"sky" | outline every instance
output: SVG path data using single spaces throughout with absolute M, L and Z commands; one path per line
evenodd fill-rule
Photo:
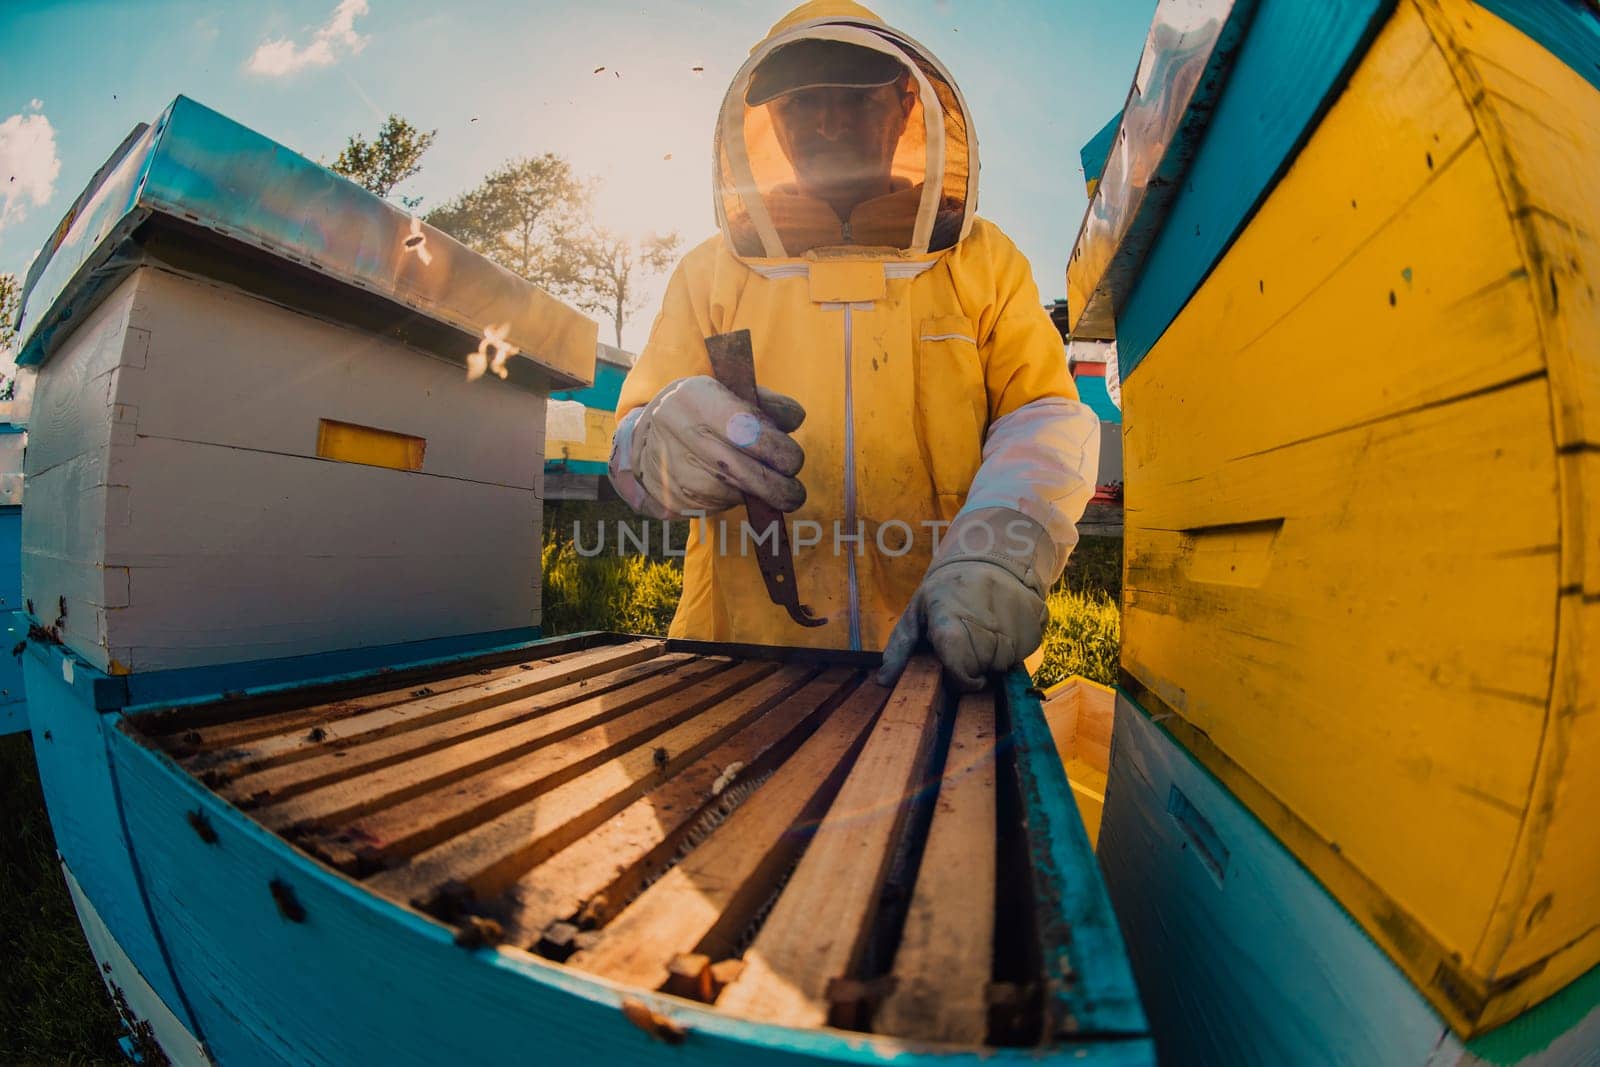
M 153 120 L 180 92 L 320 162 L 331 162 L 353 132 L 371 136 L 391 111 L 438 135 L 421 171 L 396 192 L 423 198 L 419 214 L 464 191 L 509 158 L 554 151 L 600 181 L 596 221 L 625 234 L 678 231 L 688 249 L 715 231 L 710 188 L 712 131 L 724 91 L 749 50 L 792 5 L 782 0 L 540 2 L 536 0 L 274 0 L 245 4 L 167 0 L 8 0 L 0 5 L 0 271 L 21 274 L 83 185 L 136 122 Z M 980 147 L 979 213 L 998 223 L 1029 257 L 1044 301 L 1065 295 L 1064 268 L 1087 201 L 1078 150 L 1124 102 L 1157 0 L 867 0 L 869 8 L 937 54 L 959 82 L 973 116 Z M 636 350 L 645 341 L 663 279 L 624 331 L 624 346 Z

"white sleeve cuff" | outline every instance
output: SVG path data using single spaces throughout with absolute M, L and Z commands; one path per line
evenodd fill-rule
M 1020 512 L 1043 526 L 1058 550 L 1053 572 L 1046 576 L 1050 585 L 1058 578 L 1078 537 L 1076 525 L 1095 491 L 1100 442 L 1100 419 L 1085 403 L 1060 397 L 1047 397 L 1028 403 L 992 423 L 985 439 L 981 464 L 962 509 L 962 514 L 986 508 L 1009 508 Z

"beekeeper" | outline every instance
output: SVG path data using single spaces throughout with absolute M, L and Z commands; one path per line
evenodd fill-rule
M 1041 304 L 1028 262 L 997 226 L 977 216 L 978 142 L 960 91 L 944 66 L 921 46 L 854 2 L 812 0 L 777 23 L 736 74 L 722 106 L 715 138 L 714 202 L 721 233 L 693 249 L 675 269 L 648 341 L 621 391 L 609 476 L 634 509 L 657 518 L 694 518 L 684 565 L 684 590 L 669 635 L 711 641 L 884 651 L 879 682 L 892 683 L 919 642 L 930 644 L 951 679 L 969 689 L 1036 652 L 1047 616 L 1046 596 L 1077 540 L 1075 525 L 1093 492 L 1099 442 L 1097 417 L 1077 399 L 1058 334 Z M 799 626 L 767 593 L 741 504 L 748 493 L 787 514 L 799 597 L 827 625 Z M 741 328 L 750 330 L 761 403 L 746 405 L 713 378 L 705 338 Z

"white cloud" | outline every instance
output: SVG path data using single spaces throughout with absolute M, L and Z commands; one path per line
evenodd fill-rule
M 32 100 L 29 107 L 33 113 L 17 113 L 0 122 L 0 231 L 24 219 L 30 209 L 42 207 L 51 200 L 61 165 L 56 151 L 55 132 L 47 116 L 42 113 L 42 101 Z
M 354 20 L 368 12 L 368 0 L 341 0 L 327 23 L 316 30 L 308 44 L 302 46 L 287 38 L 279 38 L 262 42 L 246 62 L 246 70 L 251 73 L 271 77 L 287 76 L 309 67 L 329 66 L 344 55 L 359 53 L 368 41 L 354 29 Z

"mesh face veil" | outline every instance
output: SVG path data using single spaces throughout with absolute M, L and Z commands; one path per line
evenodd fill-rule
M 837 5 L 850 13 L 782 21 L 737 72 L 723 102 L 715 140 L 715 206 L 718 222 L 735 253 L 745 259 L 792 259 L 823 248 L 845 255 L 903 256 L 943 251 L 967 235 L 976 208 L 977 144 L 962 96 L 946 69 L 925 48 L 853 5 Z M 808 54 L 837 55 L 843 46 L 867 50 L 866 75 L 859 87 L 841 86 L 824 72 L 803 87 L 753 105 L 747 102 L 755 77 L 758 91 L 773 78 L 769 59 L 791 65 Z M 830 171 L 846 186 L 863 171 L 875 171 L 878 179 L 855 183 L 859 197 L 828 185 Z M 880 72 L 898 63 L 899 78 L 885 86 Z M 904 123 L 897 139 L 893 139 L 894 126 Z

